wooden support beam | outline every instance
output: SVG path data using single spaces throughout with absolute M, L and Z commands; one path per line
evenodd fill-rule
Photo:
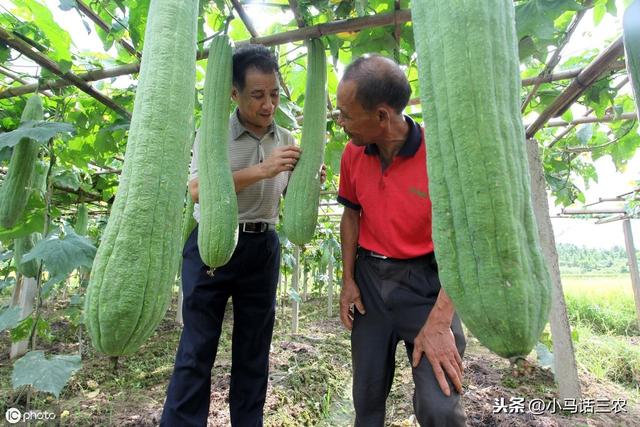
M 608 114 L 602 117 L 596 117 L 592 116 L 582 117 L 577 118 L 571 121 L 559 120 L 551 120 L 545 124 L 545 127 L 559 127 L 564 126 L 584 124 L 591 123 L 601 123 L 618 121 L 623 120 L 634 120 L 638 117 L 636 112 L 626 112 L 628 113 L 623 113 L 618 116 L 612 114 Z
M 81 0 L 76 0 L 76 4 L 78 9 L 84 14 L 100 28 L 107 33 L 111 32 L 110 26 L 105 23 L 90 7 Z M 135 50 L 135 48 L 124 39 L 121 38 L 117 40 L 120 45 L 132 55 L 140 58 L 141 54 Z
M 522 86 L 531 86 L 540 83 L 548 83 L 556 81 L 572 79 L 578 76 L 583 71 L 585 67 L 581 67 L 560 71 L 542 76 L 526 78 L 522 79 Z M 626 65 L 624 61 L 615 61 L 610 64 L 607 71 L 617 71 L 625 69 Z
M 410 14 L 405 10 L 400 10 L 397 22 L 393 20 L 394 13 L 375 15 L 376 20 L 368 25 L 366 20 L 370 17 L 356 18 L 351 20 L 337 21 L 333 23 L 323 24 L 313 27 L 306 27 L 305 30 L 310 33 L 332 34 L 343 31 L 356 31 L 376 25 L 391 25 L 404 23 L 410 21 Z M 104 69 L 98 69 L 76 75 L 81 79 L 88 82 L 138 73 L 140 65 L 138 62 Z M 562 71 L 540 77 L 522 78 L 522 85 L 526 86 L 576 78 L 586 67 Z M 0 99 L 9 98 L 34 92 L 38 86 L 37 84 L 28 84 L 23 86 L 10 88 L 0 91 Z M 74 84 L 64 79 L 43 81 L 39 86 L 41 90 L 62 88 Z M 300 30 L 289 31 L 278 36 L 282 43 L 302 40 L 306 37 L 301 36 Z M 625 69 L 625 61 L 614 61 L 608 67 L 607 71 L 615 71 Z M 208 57 L 208 49 L 198 53 L 198 60 Z M 259 38 L 271 44 L 276 44 L 272 36 Z M 298 6 L 295 0 L 290 1 L 292 10 L 298 10 Z M 410 105 L 419 105 L 419 99 L 411 99 Z M 296 18 L 299 25 L 304 23 L 301 17 Z M 256 42 L 255 38 L 245 42 Z M 284 34 L 288 35 L 283 39 Z
M 111 99 L 93 88 L 86 82 L 71 72 L 63 72 L 57 64 L 46 56 L 32 49 L 30 45 L 6 30 L 0 26 L 0 39 L 10 47 L 23 54 L 33 61 L 57 75 L 71 82 L 81 90 L 113 110 L 117 112 L 129 120 L 131 117 L 130 113 Z
M 625 214 L 619 214 L 617 215 L 610 216 L 600 219 L 594 223 L 597 225 L 599 225 L 618 221 L 630 218 Z
M 293 42 L 300 41 L 310 38 L 316 38 L 342 32 L 352 32 L 372 27 L 386 26 L 405 23 L 411 21 L 411 12 L 407 8 L 400 11 L 336 21 L 319 24 L 273 35 L 258 37 L 254 37 L 248 40 L 238 42 L 238 45 L 249 43 L 258 44 L 269 46 Z
M 626 213 L 625 209 L 605 208 L 586 209 L 578 208 L 561 208 L 561 214 L 566 215 L 578 215 L 601 214 L 617 214 Z
M 526 130 L 526 138 L 531 140 L 537 131 L 541 129 L 550 118 L 560 115 L 576 101 L 584 92 L 591 85 L 609 68 L 610 64 L 616 61 L 624 52 L 622 37 L 619 37 L 615 42 L 606 49 L 573 80 L 570 84 L 554 101 Z
M 578 125 L 578 123 L 570 125 L 558 134 L 554 136 L 554 140 L 546 146 L 547 148 L 551 148 L 561 140 L 565 136 Z M 614 89 L 616 90 L 616 92 L 629 82 L 629 78 L 627 77 L 619 82 Z M 588 117 L 594 110 L 594 108 L 589 108 L 585 113 L 583 117 Z
M 258 34 L 250 19 L 239 0 L 230 0 L 237 13 L 252 37 L 258 37 Z
M 90 82 L 127 75 L 138 73 L 140 65 L 139 63 L 133 63 L 106 69 L 98 69 L 75 75 L 79 78 L 86 82 Z M 0 92 L 0 99 L 15 97 L 34 92 L 38 87 L 41 92 L 47 89 L 57 89 L 73 85 L 73 83 L 65 79 L 52 79 L 43 82 L 39 85 L 35 83 L 23 85 L 25 86 L 8 88 Z

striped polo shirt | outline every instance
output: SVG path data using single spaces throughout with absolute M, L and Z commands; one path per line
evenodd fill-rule
M 269 130 L 261 139 L 242 125 L 238 117 L 238 109 L 230 117 L 229 125 L 230 129 L 228 147 L 230 164 L 233 172 L 255 165 L 265 160 L 276 147 L 286 145 L 295 145 L 295 139 L 291 133 L 273 122 Z M 279 206 L 280 198 L 288 183 L 291 172 L 282 172 L 272 178 L 261 180 L 236 193 L 237 197 L 240 223 L 251 222 L 266 222 L 274 225 L 278 222 Z M 192 159 L 190 169 L 190 181 L 198 176 L 198 150 L 200 135 L 198 130 L 194 143 Z M 194 207 L 194 217 L 199 223 L 200 213 L 200 207 L 197 202 Z

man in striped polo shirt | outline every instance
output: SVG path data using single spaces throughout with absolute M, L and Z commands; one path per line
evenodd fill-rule
M 211 371 L 216 355 L 226 304 L 231 297 L 233 304 L 232 362 L 229 401 L 232 426 L 261 426 L 268 379 L 269 353 L 275 316 L 275 301 L 280 259 L 280 247 L 274 224 L 278 222 L 279 202 L 301 152 L 290 132 L 274 123 L 274 117 L 279 101 L 278 64 L 272 53 L 263 46 L 251 45 L 237 49 L 233 57 L 233 87 L 231 96 L 238 106 L 230 118 L 229 155 L 238 202 L 239 218 L 239 239 L 233 255 L 227 264 L 216 269 L 212 277 L 200 257 L 197 244 L 197 226 L 184 246 L 182 274 L 184 328 L 182 333 L 161 422 L 161 426 L 206 426 L 209 411 L 211 384 Z M 189 187 L 193 201 L 198 202 L 198 180 L 197 159 L 199 136 L 195 137 Z M 196 203 L 193 216 L 199 221 L 200 207 Z

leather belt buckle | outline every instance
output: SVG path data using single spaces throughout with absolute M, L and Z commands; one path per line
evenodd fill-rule
M 374 258 L 385 260 L 389 258 L 389 257 L 386 256 L 372 251 L 368 251 L 368 255 Z
M 260 222 L 258 223 L 241 223 L 240 226 L 240 230 L 241 232 L 250 233 L 263 233 L 269 230 L 269 224 L 267 223 Z

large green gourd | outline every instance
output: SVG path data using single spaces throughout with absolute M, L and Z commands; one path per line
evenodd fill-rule
M 32 179 L 40 145 L 29 139 L 23 139 L 14 147 L 10 161 L 8 171 L 0 189 L 0 226 L 4 228 L 12 228 L 22 216 L 26 207 L 30 192 L 26 190 L 32 185 Z M 21 123 L 29 121 L 43 121 L 43 107 L 41 98 L 38 94 L 34 94 L 27 101 L 21 116 Z
M 202 260 L 207 266 L 215 268 L 226 264 L 232 256 L 238 237 L 238 214 L 237 199 L 229 160 L 228 147 L 229 120 L 231 104 L 230 99 L 232 83 L 232 49 L 229 39 L 225 34 L 214 37 L 210 46 L 204 86 L 202 120 L 198 158 L 200 220 L 198 230 L 198 247 Z
M 623 17 L 623 36 L 627 69 L 633 90 L 636 106 L 636 111 L 640 121 L 640 0 L 634 0 L 625 11 Z
M 316 229 L 320 190 L 320 184 L 319 173 L 323 160 L 326 132 L 326 84 L 327 78 L 325 49 L 320 39 L 313 39 L 308 42 L 308 57 L 307 74 L 304 109 L 303 113 L 304 119 L 301 142 L 302 154 L 292 174 L 285 198 L 283 225 L 286 236 L 292 242 L 299 245 L 303 245 L 312 239 Z
M 152 0 L 149 9 L 141 67 L 121 179 L 108 222 L 95 258 L 86 297 L 85 317 L 88 330 L 95 348 L 106 354 L 116 356 L 133 353 L 153 332 L 165 313 L 169 303 L 179 259 L 181 231 L 179 226 L 183 210 L 184 185 L 187 180 L 190 132 L 192 128 L 195 80 L 197 0 Z
M 433 207 L 433 240 L 442 284 L 468 329 L 489 349 L 504 357 L 526 356 L 536 343 L 548 319 L 551 283 L 541 250 L 531 200 L 531 194 L 519 100 L 520 88 L 519 65 L 513 4 L 511 0 L 457 0 L 449 1 L 431 0 L 413 1 L 411 5 L 428 154 L 429 189 Z
M 88 211 L 87 207 L 85 203 L 80 203 L 77 208 L 75 223 L 74 227 L 75 231 L 78 235 L 86 236 L 88 228 Z
M 36 244 L 41 238 L 41 233 L 34 233 L 14 240 L 14 258 L 17 271 L 24 276 L 34 278 L 38 275 L 39 263 L 36 259 L 22 263 L 22 257 L 33 249 Z M 33 172 L 32 185 L 31 189 L 27 191 L 28 195 L 36 191 L 43 193 L 46 191 L 46 179 L 49 168 L 47 164 L 42 162 L 37 162 Z

